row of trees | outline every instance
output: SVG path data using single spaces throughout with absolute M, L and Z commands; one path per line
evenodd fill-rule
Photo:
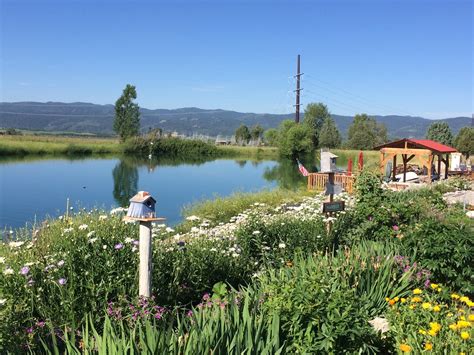
M 449 146 L 453 146 L 460 152 L 468 158 L 470 154 L 473 154 L 474 150 L 474 127 L 464 127 L 459 131 L 457 136 L 455 138 L 449 126 L 446 122 L 436 122 L 431 124 L 427 131 L 426 138 L 428 139 L 437 141 L 441 143 Z
M 263 137 L 267 145 L 278 146 L 282 155 L 287 156 L 293 156 L 311 152 L 320 147 L 335 148 L 340 147 L 342 142 L 341 135 L 326 105 L 322 103 L 310 103 L 305 107 L 304 119 L 301 125 L 297 124 L 292 120 L 284 120 L 277 129 L 268 129 L 265 133 L 263 127 L 257 124 L 250 128 L 242 124 L 235 132 L 236 141 L 240 144 L 248 144 L 250 140 L 260 143 Z M 344 148 L 363 150 L 371 149 L 375 146 L 383 144 L 387 141 L 387 130 L 385 126 L 366 114 L 357 114 L 348 130 L 348 139 L 344 144 Z M 127 84 L 121 95 L 115 104 L 115 111 L 114 130 L 119 136 L 122 141 L 139 134 L 140 128 L 140 117 L 139 106 L 133 101 L 138 97 L 135 86 Z M 429 127 L 426 138 L 451 146 L 455 146 L 464 155 L 469 156 L 474 150 L 474 127 L 463 127 L 455 138 L 446 122 L 435 122 Z
M 249 129 L 247 126 L 242 124 L 240 127 L 238 127 L 235 133 L 235 138 L 237 143 L 243 145 L 244 145 L 248 144 L 251 140 L 259 143 L 262 140 L 264 131 L 263 127 L 258 124 Z
M 341 147 L 342 143 L 341 135 L 326 105 L 322 103 L 311 103 L 307 105 L 304 114 L 304 119 L 301 125 L 296 123 L 292 120 L 284 120 L 277 129 L 270 129 L 265 132 L 265 141 L 270 145 L 278 146 L 280 150 L 281 155 L 291 157 L 307 154 L 320 147 L 333 148 Z M 382 124 L 377 123 L 375 119 L 370 117 L 366 114 L 357 114 L 348 130 L 348 138 L 343 147 L 351 149 L 371 149 L 375 146 L 387 142 L 387 132 L 386 127 Z

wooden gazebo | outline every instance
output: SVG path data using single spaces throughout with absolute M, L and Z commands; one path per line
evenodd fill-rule
M 432 174 L 432 168 L 434 165 L 435 157 L 437 157 L 437 167 L 436 172 L 441 178 L 441 162 L 445 163 L 445 170 L 444 174 L 445 180 L 448 176 L 449 162 L 449 154 L 458 151 L 451 147 L 447 146 L 435 141 L 422 139 L 408 139 L 407 138 L 385 144 L 374 148 L 380 151 L 380 170 L 382 174 L 384 174 L 386 164 L 393 159 L 392 174 L 392 179 L 395 180 L 397 161 L 397 155 L 401 155 L 403 164 L 403 182 L 406 182 L 407 163 L 415 157 L 418 157 L 418 160 L 427 168 L 428 182 L 431 182 Z

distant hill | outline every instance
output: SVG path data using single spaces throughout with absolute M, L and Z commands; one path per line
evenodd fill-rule
M 99 134 L 104 135 L 113 134 L 112 127 L 114 115 L 114 106 L 78 102 L 72 103 L 50 102 L 43 103 L 37 102 L 1 102 L 0 107 L 0 127 L 56 132 L 77 132 Z M 218 109 L 208 110 L 191 107 L 170 110 L 164 109 L 151 110 L 141 107 L 141 122 L 143 131 L 147 131 L 149 127 L 153 128 L 159 127 L 166 131 L 176 131 L 181 134 L 192 135 L 193 133 L 213 136 L 222 135 L 232 135 L 240 124 L 251 126 L 258 123 L 266 129 L 278 126 L 283 119 L 293 119 L 293 115 L 283 114 L 267 114 L 245 113 Z M 407 137 L 424 138 L 428 126 L 434 121 L 420 117 L 389 115 L 391 116 L 375 116 L 376 120 L 385 124 L 390 137 L 395 138 Z M 447 122 L 455 135 L 462 127 L 470 125 L 471 117 L 456 117 L 440 120 Z M 333 115 L 339 129 L 344 137 L 354 117 Z

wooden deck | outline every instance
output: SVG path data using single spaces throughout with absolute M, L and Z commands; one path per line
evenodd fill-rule
M 307 186 L 308 190 L 315 190 L 320 191 L 325 190 L 326 183 L 328 179 L 328 174 L 324 173 L 310 173 L 308 176 L 308 181 Z M 343 174 L 335 174 L 334 178 L 335 184 L 341 184 L 345 192 L 352 194 L 354 189 L 355 176 L 350 176 Z

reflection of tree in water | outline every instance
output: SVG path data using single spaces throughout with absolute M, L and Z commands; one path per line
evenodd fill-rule
M 138 190 L 138 170 L 137 165 L 127 159 L 123 159 L 115 166 L 112 172 L 114 183 L 113 196 L 115 200 L 120 206 L 125 207 L 129 206 L 129 200 L 132 196 L 136 194 Z
M 299 171 L 296 161 L 290 160 L 284 160 L 280 160 L 278 164 L 271 168 L 266 169 L 263 175 L 264 179 L 268 181 L 276 181 L 279 187 L 290 189 L 298 188 L 307 185 L 307 178 L 303 176 Z M 309 172 L 313 172 L 317 171 L 316 165 L 308 163 L 306 163 L 310 161 L 306 159 L 303 164 Z
M 236 162 L 241 168 L 245 167 L 246 163 L 247 165 L 247 160 L 236 160 Z

